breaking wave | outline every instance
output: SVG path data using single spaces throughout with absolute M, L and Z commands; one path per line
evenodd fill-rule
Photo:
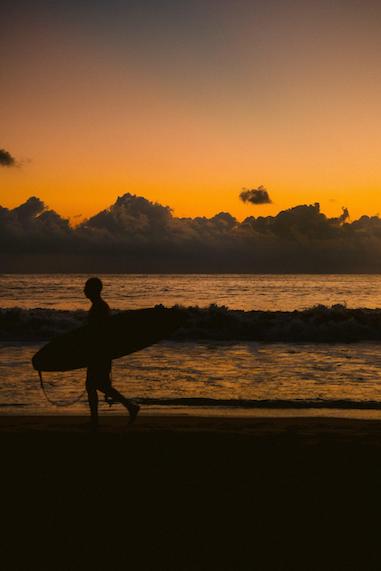
M 15 307 L 14 308 L 0 309 L 0 340 L 5 341 L 23 341 L 46 340 L 80 326 L 86 322 L 86 312 L 81 310 L 76 310 L 72 311 L 36 308 L 37 309 L 26 309 Z
M 209 340 L 232 341 L 289 342 L 349 342 L 381 340 L 381 309 L 351 308 L 341 305 L 326 306 L 320 305 L 304 310 L 286 311 L 232 310 L 224 306 L 211 305 L 205 308 L 197 307 L 176 307 L 186 315 L 186 324 L 173 335 L 171 339 L 181 341 L 196 341 Z M 0 309 L 0 341 L 23 341 L 46 340 L 84 324 L 86 320 L 86 312 L 82 310 L 59 310 L 38 308 L 30 309 L 14 308 Z

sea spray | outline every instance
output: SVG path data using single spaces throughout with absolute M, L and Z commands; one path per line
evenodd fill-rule
M 179 307 L 186 317 L 186 325 L 177 331 L 171 339 L 177 341 L 196 341 L 201 340 L 280 342 L 349 342 L 381 340 L 381 309 L 351 308 L 337 304 L 330 307 L 319 305 L 308 309 L 291 311 L 233 310 L 225 306 L 218 306 L 213 304 L 208 307 Z M 0 309 L 0 341 L 23 341 L 46 340 L 84 324 L 86 320 L 86 312 L 82 310 L 59 310 L 39 308 L 25 309 L 16 307 Z

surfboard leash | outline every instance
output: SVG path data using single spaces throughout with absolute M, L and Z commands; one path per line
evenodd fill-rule
M 40 386 L 43 393 L 47 401 L 54 406 L 61 407 L 66 407 L 71 406 L 82 400 L 85 394 L 86 390 L 86 387 L 84 390 L 81 394 L 74 399 L 70 401 L 60 402 L 62 401 L 55 401 L 51 399 L 47 392 L 45 388 L 41 371 L 38 371 L 40 382 Z

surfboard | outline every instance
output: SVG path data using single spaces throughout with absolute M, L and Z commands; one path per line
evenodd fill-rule
M 179 310 L 156 307 L 146 309 L 130 310 L 118 313 L 109 318 L 106 325 L 100 329 L 85 325 L 55 338 L 39 350 L 32 358 L 33 367 L 38 371 L 68 371 L 88 367 L 97 357 L 115 359 L 141 350 L 171 335 L 185 321 L 184 314 Z

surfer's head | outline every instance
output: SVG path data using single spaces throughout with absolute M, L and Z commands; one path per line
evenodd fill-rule
M 98 278 L 96 277 L 92 277 L 94 278 L 89 278 L 86 282 L 84 289 L 84 293 L 87 298 L 91 300 L 99 297 L 103 287 L 102 281 Z

